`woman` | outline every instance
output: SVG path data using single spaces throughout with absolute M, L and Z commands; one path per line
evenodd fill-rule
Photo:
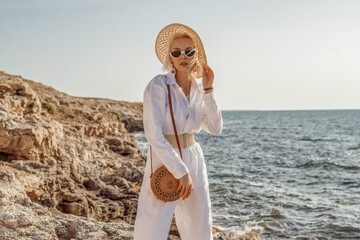
M 221 112 L 214 98 L 213 87 L 214 76 L 213 72 L 206 62 L 205 52 L 201 41 L 195 31 L 183 24 L 170 24 L 159 33 L 156 43 L 156 52 L 160 61 L 169 72 L 155 76 L 148 84 L 144 92 L 143 113 L 144 132 L 152 150 L 152 167 L 151 162 L 147 160 L 143 181 L 140 192 L 135 223 L 134 234 L 134 240 L 167 240 L 174 212 L 177 227 L 182 240 L 212 240 L 212 220 L 207 171 L 202 150 L 199 144 L 193 140 L 194 132 L 199 133 L 201 129 L 213 135 L 218 135 L 222 132 L 223 122 Z M 165 202 L 157 199 L 151 190 L 150 181 L 150 175 L 152 171 L 164 165 L 173 176 L 179 180 L 180 199 L 172 202 Z M 188 143 L 182 150 L 182 160 L 177 146 L 173 141 L 175 133 L 173 127 L 169 108 L 167 84 L 170 85 L 172 103 L 177 131 L 180 142 L 184 141 Z M 198 84 L 195 78 L 202 78 L 202 84 Z M 150 160 L 150 151 L 148 151 L 146 159 Z

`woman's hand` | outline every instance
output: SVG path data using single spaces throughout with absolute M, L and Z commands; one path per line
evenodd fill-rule
M 191 177 L 189 173 L 183 176 L 183 177 L 179 179 L 179 185 L 177 189 L 177 191 L 179 191 L 181 190 L 180 194 L 180 198 L 183 197 L 182 201 L 183 200 L 190 196 L 190 195 L 193 190 L 193 186 Z
M 214 78 L 214 74 L 211 68 L 207 65 L 208 66 L 203 66 L 203 74 L 202 78 L 203 88 L 207 88 L 212 87 Z

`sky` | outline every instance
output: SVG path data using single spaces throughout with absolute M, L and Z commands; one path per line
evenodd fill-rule
M 324 109 L 360 109 L 360 0 L 268 0 L 180 1 L 166 0 L 162 1 L 82 0 L 0 0 L 0 70 L 47 85 L 73 96 L 106 98 L 134 102 L 142 102 L 144 90 L 149 81 L 158 74 L 163 73 L 161 64 L 156 56 L 154 47 L 157 35 L 162 28 L 171 23 L 181 23 L 193 28 L 199 35 L 205 48 L 208 64 L 214 72 L 214 93 L 216 101 L 221 110 L 301 110 Z

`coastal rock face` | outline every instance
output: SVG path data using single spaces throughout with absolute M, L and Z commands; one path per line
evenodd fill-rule
M 0 239 L 37 239 L 41 240 L 58 239 L 132 239 L 133 226 L 124 221 L 108 222 L 100 222 L 94 219 L 90 218 L 79 217 L 71 214 L 65 214 L 59 211 L 55 208 L 47 208 L 35 202 L 31 201 L 24 189 L 22 181 L 31 178 L 31 174 L 18 169 L 2 165 L 0 169 Z
M 47 86 L 16 76 L 0 72 L 0 239 L 20 239 L 24 237 L 36 239 L 132 239 L 132 231 L 136 213 L 137 201 L 145 165 L 145 157 L 138 147 L 136 138 L 130 131 L 142 130 L 142 104 L 96 98 L 73 97 Z

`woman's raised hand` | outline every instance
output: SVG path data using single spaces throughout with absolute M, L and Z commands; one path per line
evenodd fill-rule
M 193 187 L 192 181 L 191 177 L 189 173 L 183 176 L 183 177 L 179 179 L 179 185 L 177 189 L 177 191 L 179 191 L 181 190 L 180 194 L 180 198 L 183 197 L 182 201 L 183 200 L 190 196 L 191 192 L 194 190 Z
M 212 87 L 214 79 L 214 73 L 212 69 L 207 65 L 205 66 L 203 66 L 203 74 L 202 79 L 203 87 L 206 88 Z

